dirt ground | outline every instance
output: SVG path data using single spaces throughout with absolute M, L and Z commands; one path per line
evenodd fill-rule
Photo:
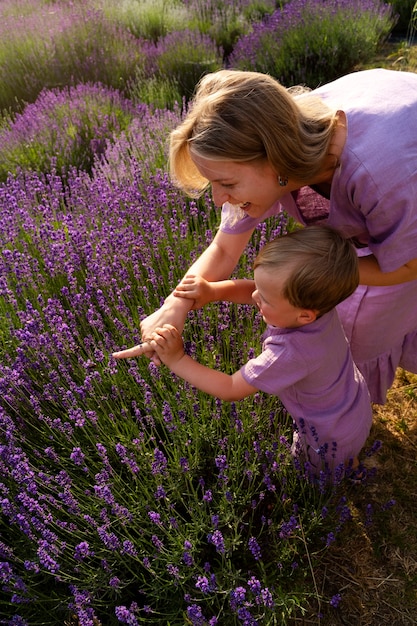
M 324 561 L 314 574 L 318 590 L 328 597 L 340 592 L 342 597 L 339 607 L 335 609 L 317 606 L 307 618 L 295 620 L 294 624 L 316 624 L 322 626 L 409 626 L 417 624 L 417 385 L 417 376 L 399 370 L 385 406 L 374 406 L 374 423 L 368 443 L 370 447 L 376 439 L 382 441 L 382 446 L 377 453 L 364 461 L 369 470 L 375 469 L 375 473 L 365 485 L 346 487 L 345 495 L 353 514 L 353 520 L 349 522 L 327 554 Z M 369 506 L 372 506 L 372 519 L 369 524 Z M 321 608 L 324 616 L 320 619 L 317 615 Z M 393 499 L 396 503 L 385 507 Z

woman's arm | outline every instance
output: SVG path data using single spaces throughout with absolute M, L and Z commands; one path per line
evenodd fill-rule
M 177 329 L 167 323 L 163 328 L 157 328 L 150 343 L 163 363 L 175 374 L 202 391 L 226 401 L 240 400 L 259 391 L 246 382 L 239 371 L 230 375 L 214 370 L 199 363 L 184 353 L 182 338 Z
M 413 259 L 409 262 L 396 270 L 391 272 L 382 272 L 375 256 L 371 255 L 358 258 L 359 260 L 360 283 L 365 285 L 374 286 L 387 286 L 399 284 L 411 281 L 417 279 L 417 259 Z
M 227 234 L 219 230 L 212 242 L 190 268 L 187 274 L 199 275 L 209 281 L 216 281 L 228 278 L 236 266 L 251 236 L 253 231 L 235 235 Z M 186 317 L 192 306 L 192 302 L 174 296 L 170 294 L 166 299 L 162 307 L 146 318 L 140 324 L 142 336 L 145 341 L 157 326 L 161 326 L 165 323 L 171 323 L 182 332 Z
M 238 234 L 227 234 L 219 230 L 209 246 L 188 270 L 187 274 L 202 275 L 207 281 L 218 281 L 229 277 L 236 266 L 252 234 L 253 229 L 244 233 Z M 166 298 L 164 303 L 161 307 L 141 321 L 140 326 L 143 341 L 148 341 L 156 327 L 160 327 L 167 323 L 172 324 L 182 332 L 186 317 L 193 305 L 193 301 L 185 298 L 177 297 L 172 293 Z M 118 352 L 118 358 L 129 358 L 142 355 L 143 351 L 140 345 Z M 147 351 L 147 356 L 153 358 L 152 354 Z M 154 363 L 159 364 L 159 360 L 154 358 Z

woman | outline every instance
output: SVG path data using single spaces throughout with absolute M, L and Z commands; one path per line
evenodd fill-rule
M 301 224 L 326 223 L 354 241 L 359 255 L 360 284 L 355 293 L 337 307 L 355 361 L 368 384 L 372 401 L 383 404 L 398 365 L 417 374 L 417 74 L 376 69 L 350 74 L 310 92 L 288 91 L 271 77 L 259 73 L 224 70 L 205 76 L 200 83 L 190 110 L 182 123 L 171 134 L 170 159 L 171 173 L 178 186 L 191 196 L 198 196 L 210 183 L 215 204 L 223 207 L 220 228 L 209 246 L 188 272 L 214 282 L 230 276 L 254 230 L 260 222 L 284 210 Z M 160 309 L 141 322 L 142 335 L 145 341 L 156 327 L 168 322 L 181 330 L 189 310 L 204 305 L 202 301 L 195 302 L 184 280 Z M 117 354 L 120 359 L 142 354 L 140 346 Z

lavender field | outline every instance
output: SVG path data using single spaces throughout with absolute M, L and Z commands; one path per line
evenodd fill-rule
M 0 130 L 0 475 L 0 624 L 24 626 L 52 625 L 105 626 L 120 624 L 274 626 L 305 616 L 315 620 L 332 620 L 343 604 L 343 590 L 332 584 L 318 590 L 313 572 L 352 517 L 344 485 L 310 484 L 303 467 L 295 465 L 290 454 L 292 423 L 276 399 L 260 393 L 237 404 L 216 402 L 144 358 L 115 362 L 110 353 L 140 342 L 139 321 L 158 307 L 213 236 L 220 217 L 208 194 L 198 201 L 186 199 L 171 183 L 166 169 L 168 133 L 180 120 L 186 106 L 183 93 L 167 108 L 140 101 L 140 83 L 111 84 L 91 74 L 81 75 L 75 84 L 42 86 L 35 74 L 31 84 L 32 102 L 26 93 L 15 112 L 4 109 Z M 209 365 L 232 372 L 259 350 L 263 322 L 253 307 L 220 303 L 189 314 L 184 334 L 187 351 Z M 284 216 L 258 228 L 235 274 L 249 277 L 258 248 L 290 227 Z M 25 19 L 36 24 L 42 11 L 52 11 L 54 23 L 70 38 L 67 3 L 37 3 L 20 2 L 27 12 Z M 169 74 L 170 40 L 179 36 L 167 33 L 156 58 Z M 4 2 L 3 29 L 17 23 L 9 2 Z M 80 69 L 75 51 L 83 49 L 72 22 L 71 49 Z M 136 35 L 123 31 L 121 59 Z M 99 39 L 110 19 L 97 12 Z M 371 513 L 386 515 L 393 502 L 382 502 Z M 28 86 L 23 72 L 15 80 L 16 87 Z M 32 59 L 40 41 L 29 38 Z M 9 31 L 9 45 L 17 45 L 14 31 Z M 369 441 L 370 456 L 380 443 Z M 98 67 L 92 50 L 89 67 Z M 361 513 L 366 522 L 369 511 L 365 504 Z
M 304 568 L 312 539 L 317 538 L 313 551 L 319 553 L 334 536 L 335 517 L 327 528 L 325 505 L 333 498 L 322 489 L 310 489 L 300 468 L 294 468 L 289 455 L 289 424 L 275 398 L 259 395 L 236 406 L 207 398 L 144 359 L 117 364 L 109 355 L 116 348 L 139 341 L 139 321 L 146 312 L 154 310 L 210 238 L 218 217 L 208 197 L 197 205 L 180 196 L 161 169 L 152 169 L 152 155 L 160 152 L 166 129 L 178 120 L 174 113 L 142 115 L 142 123 L 129 139 L 144 161 L 126 160 L 126 136 L 110 147 L 107 160 L 89 176 L 75 169 L 68 174 L 65 187 L 57 174 L 24 173 L 10 178 L 0 189 L 2 224 L 1 234 L 2 362 L 0 368 L 2 445 L 1 449 L 2 565 L 3 600 L 1 606 L 2 624 L 62 623 L 72 612 L 82 624 L 105 623 L 183 623 L 186 615 L 192 624 L 214 623 L 228 615 L 238 623 L 277 623 L 305 601 L 297 593 L 297 569 Z M 186 332 L 188 351 L 222 369 L 236 368 L 259 348 L 254 338 L 260 335 L 261 320 L 252 308 L 223 305 L 191 315 Z M 248 276 L 256 250 L 266 239 L 280 233 L 285 224 L 278 223 L 258 232 L 240 271 Z M 339 501 L 336 527 L 348 519 L 350 513 Z

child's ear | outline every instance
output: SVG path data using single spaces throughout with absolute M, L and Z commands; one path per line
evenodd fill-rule
M 303 325 L 308 324 L 316 320 L 318 316 L 319 312 L 319 311 L 315 310 L 305 309 L 300 309 L 298 316 L 298 321 L 300 325 Z

